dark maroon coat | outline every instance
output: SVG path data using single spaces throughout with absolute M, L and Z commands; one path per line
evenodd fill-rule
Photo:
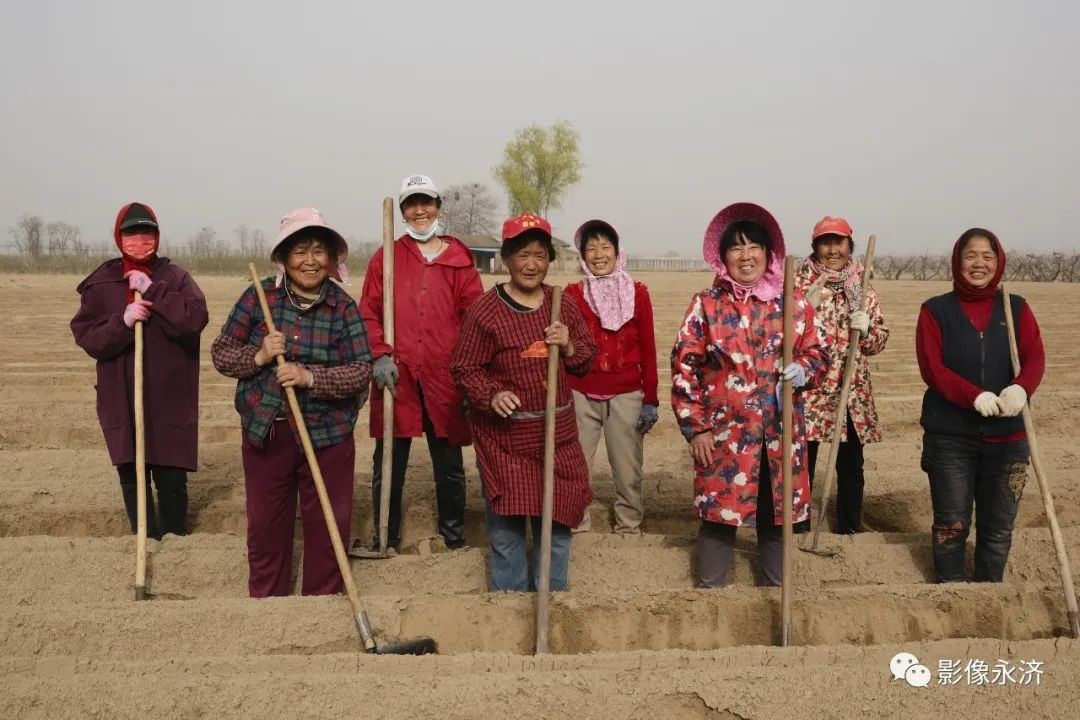
M 152 264 L 152 282 L 143 297 L 154 303 L 149 320 L 144 325 L 144 415 L 147 463 L 178 467 L 192 471 L 197 470 L 199 350 L 200 334 L 209 319 L 204 295 L 187 271 L 159 256 Z M 123 323 L 123 313 L 127 304 L 128 282 L 124 278 L 121 258 L 107 261 L 79 284 L 80 308 L 70 324 L 76 344 L 97 360 L 97 411 L 112 464 L 134 462 L 134 413 L 133 409 L 134 331 Z

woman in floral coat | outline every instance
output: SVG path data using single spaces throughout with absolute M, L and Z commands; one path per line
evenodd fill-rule
M 842 218 L 827 216 L 817 223 L 812 234 L 812 255 L 804 260 L 796 276 L 796 286 L 803 289 L 811 302 L 824 329 L 831 360 L 828 372 L 822 383 L 804 394 L 811 488 L 814 480 L 819 442 L 831 442 L 835 434 L 834 423 L 851 330 L 860 331 L 859 351 L 847 403 L 846 423 L 839 434 L 841 443 L 836 460 L 837 484 L 835 532 L 846 534 L 860 532 L 864 484 L 863 463 L 863 444 L 882 441 L 873 397 L 868 358 L 883 351 L 889 335 L 875 290 L 861 287 L 862 264 L 852 256 L 854 248 L 851 226 Z M 809 520 L 795 528 L 796 532 L 807 532 L 810 528 Z M 864 292 L 867 303 L 865 311 L 859 309 Z
M 801 392 L 820 381 L 828 366 L 823 333 L 810 304 L 798 293 L 794 310 L 795 330 L 793 362 L 782 368 L 784 241 L 778 224 L 767 210 L 751 203 L 737 203 L 717 213 L 705 232 L 704 257 L 717 274 L 713 286 L 698 293 L 691 303 L 672 352 L 672 405 L 681 430 L 689 443 L 695 469 L 695 509 L 702 522 L 698 538 L 698 587 L 724 587 L 734 552 L 735 529 L 741 526 L 756 528 L 761 568 L 759 585 L 780 586 L 782 559 L 782 455 L 779 399 L 782 379 L 791 380 L 795 390 L 793 441 L 793 520 L 800 521 L 808 518 L 810 497 Z

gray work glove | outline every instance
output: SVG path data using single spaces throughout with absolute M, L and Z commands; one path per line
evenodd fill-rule
M 399 372 L 397 366 L 389 355 L 383 355 L 376 359 L 373 364 L 373 378 L 377 386 L 381 390 L 388 390 L 395 395 L 397 381 L 399 376 Z
M 646 434 L 651 430 L 658 420 L 658 405 L 643 404 L 636 424 L 636 428 L 641 434 Z

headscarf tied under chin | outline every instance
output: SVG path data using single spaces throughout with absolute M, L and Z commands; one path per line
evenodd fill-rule
M 846 300 L 849 313 L 860 309 L 863 292 L 861 278 L 863 267 L 858 259 L 851 257 L 845 267 L 839 270 L 831 269 L 811 256 L 803 262 L 811 264 L 815 273 L 825 277 L 825 285 L 835 293 L 842 293 Z
M 954 245 L 951 262 L 953 279 L 953 288 L 956 295 L 965 300 L 975 300 L 992 298 L 996 294 L 1006 266 L 1006 256 L 1002 245 L 995 234 L 988 230 L 981 228 L 971 228 L 963 233 Z M 982 288 L 977 288 L 970 284 L 961 274 L 961 255 L 964 248 L 971 239 L 978 236 L 986 237 L 997 254 L 997 268 L 990 282 Z
M 114 225 L 114 242 L 121 253 L 122 265 L 122 273 L 125 277 L 131 271 L 140 271 L 148 276 L 152 276 L 152 267 L 157 258 L 160 236 L 156 215 L 150 206 L 142 203 L 133 202 L 124 206 L 119 210 Z M 141 258 L 135 258 L 124 252 L 121 236 L 121 229 L 123 225 L 123 229 L 142 228 L 154 235 L 154 243 L 153 250 L 148 256 Z M 134 290 L 129 288 L 127 300 L 129 304 L 134 301 Z
M 703 245 L 704 259 L 716 273 L 713 287 L 728 287 L 737 299 L 742 300 L 751 295 L 763 301 L 770 301 L 781 297 L 783 293 L 784 274 L 783 265 L 786 249 L 782 233 L 776 220 L 765 208 L 752 203 L 740 202 L 727 206 L 715 215 L 706 230 Z M 720 251 L 721 240 L 728 226 L 740 221 L 751 221 L 763 227 L 771 242 L 766 269 L 761 278 L 751 286 L 740 285 L 731 277 Z
M 610 331 L 617 331 L 635 316 L 635 283 L 626 270 L 626 257 L 620 246 L 618 235 L 613 226 L 601 220 L 590 220 L 580 226 L 575 234 L 575 243 L 581 254 L 580 263 L 585 275 L 584 297 L 588 305 L 601 321 L 601 327 Z M 613 272 L 604 276 L 596 276 L 587 265 L 584 258 L 584 243 L 595 230 L 600 230 L 609 235 L 616 250 L 617 257 Z

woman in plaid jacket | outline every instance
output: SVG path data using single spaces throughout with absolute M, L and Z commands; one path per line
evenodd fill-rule
M 542 505 L 546 378 L 548 351 L 559 351 L 560 357 L 556 400 L 553 522 L 550 589 L 566 590 L 571 528 L 578 525 L 592 499 L 588 468 L 578 438 L 574 408 L 566 373 L 582 377 L 589 371 L 595 352 L 594 341 L 575 303 L 562 303 L 561 322 L 550 324 L 552 287 L 542 284 L 555 253 L 548 221 L 528 213 L 503 223 L 501 255 L 510 272 L 511 281 L 497 285 L 474 302 L 465 315 L 461 334 L 449 366 L 469 405 L 469 417 L 486 503 L 486 524 L 490 547 L 491 591 L 528 591 L 539 586 L 537 557 L 530 576 L 525 544 L 526 520 L 531 521 L 534 545 L 538 548 Z
M 371 370 L 371 358 L 365 329 L 355 302 L 329 278 L 344 280 L 347 246 L 340 234 L 328 227 L 319 211 L 307 207 L 286 214 L 270 257 L 280 268 L 277 277 L 262 281 L 276 330 L 269 333 L 253 287 L 247 289 L 236 303 L 212 348 L 213 365 L 222 373 L 238 380 L 235 405 L 242 418 L 242 443 L 248 527 L 249 592 L 252 597 L 289 595 L 297 494 L 300 498 L 304 538 L 302 594 L 317 595 L 341 592 L 343 585 L 315 488 L 283 388 L 293 386 L 321 469 L 341 537 L 348 537 L 352 506 L 355 451 L 353 432 L 360 407 L 366 399 Z M 289 361 L 278 367 L 273 363 L 280 353 Z

